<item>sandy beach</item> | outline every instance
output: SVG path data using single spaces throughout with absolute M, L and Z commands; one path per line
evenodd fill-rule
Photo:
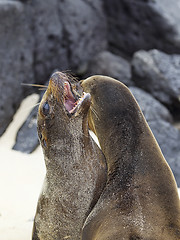
M 0 151 L 1 155 L 0 162 L 0 232 L 0 240 L 31 240 L 31 235 L 33 223 L 33 218 L 36 210 L 36 206 L 38 198 L 42 185 L 45 173 L 45 167 L 43 159 L 43 155 L 40 147 L 38 147 L 34 153 L 30 154 L 24 154 L 11 149 L 14 144 L 15 140 L 16 133 L 19 128 L 28 115 L 34 105 L 36 104 L 38 97 L 34 94 L 23 101 L 12 122 L 5 133 L 0 139 Z
M 33 221 L 34 214 L 35 214 L 38 197 L 40 193 L 45 173 L 45 167 L 43 159 L 43 155 L 40 147 L 37 148 L 36 151 L 31 154 L 24 154 L 11 149 L 14 144 L 15 140 L 16 133 L 19 128 L 28 115 L 32 108 L 36 103 L 38 98 L 37 95 L 33 94 L 23 101 L 12 122 L 5 133 L 0 139 L 0 151 L 1 155 L 0 162 L 0 232 L 0 240 L 30 240 L 32 231 Z

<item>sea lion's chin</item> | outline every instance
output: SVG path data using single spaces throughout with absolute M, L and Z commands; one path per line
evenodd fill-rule
M 87 112 L 90 106 L 91 102 L 91 95 L 88 93 L 83 92 L 82 96 L 80 97 L 76 94 L 78 93 L 74 93 L 70 84 L 68 81 L 65 81 L 64 86 L 64 106 L 68 116 L 71 117 L 76 117 L 79 115 Z

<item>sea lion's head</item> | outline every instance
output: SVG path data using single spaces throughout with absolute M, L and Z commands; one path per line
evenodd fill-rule
M 132 100 L 132 95 L 127 87 L 122 83 L 112 78 L 106 76 L 96 75 L 88 78 L 82 81 L 81 80 L 81 85 L 84 91 L 91 94 L 91 105 L 89 113 L 89 125 L 91 130 L 96 134 L 99 127 L 107 128 L 116 125 L 116 118 L 122 117 L 125 118 L 131 108 L 135 106 L 127 100 Z
M 141 134 L 141 130 L 138 123 L 140 121 L 144 121 L 141 111 L 135 99 L 128 88 L 124 84 L 119 81 L 109 77 L 99 75 L 95 75 L 81 81 L 81 86 L 85 92 L 90 93 L 91 97 L 91 103 L 88 120 L 90 129 L 96 134 L 99 140 L 101 147 L 104 152 L 109 151 L 117 146 L 120 146 L 124 152 L 128 145 L 135 146 L 135 143 L 132 142 L 133 139 L 138 139 L 139 134 Z
M 71 86 L 70 78 L 67 74 L 60 72 L 55 72 L 50 78 L 48 86 L 46 91 L 44 94 L 39 106 L 37 126 L 38 126 L 38 134 L 42 147 L 47 155 L 51 149 L 51 152 L 54 147 L 59 148 L 63 145 L 67 147 L 71 140 L 72 136 L 78 137 L 78 133 L 82 135 L 83 130 L 86 128 L 87 123 L 87 119 L 86 115 L 90 106 L 90 94 L 83 93 L 81 99 L 75 90 L 75 88 Z M 63 144 L 63 141 L 67 143 Z

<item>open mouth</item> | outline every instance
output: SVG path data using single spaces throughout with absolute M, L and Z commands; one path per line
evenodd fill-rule
M 91 98 L 89 93 L 87 93 L 83 92 L 83 95 L 81 97 L 77 94 L 75 94 L 72 90 L 72 88 L 69 82 L 67 81 L 65 81 L 64 86 L 64 104 L 65 108 L 67 111 L 69 115 L 73 115 L 83 109 L 83 107 L 88 101 L 90 104 L 90 98 Z

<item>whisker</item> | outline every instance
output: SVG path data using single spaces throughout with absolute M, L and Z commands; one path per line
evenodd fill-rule
M 35 105 L 28 107 L 24 109 L 23 108 L 23 112 L 27 112 L 26 111 L 31 109 L 31 110 L 40 104 L 40 102 L 36 103 Z
M 73 76 L 73 74 L 71 70 L 65 70 L 61 72 L 64 73 L 68 79 L 72 84 L 73 80 L 75 82 L 79 82 L 78 77 Z
M 83 96 L 81 95 L 74 89 L 73 90 L 73 91 L 75 94 L 76 95 L 80 98 Z
M 69 74 L 66 75 L 68 75 L 68 79 L 72 84 L 73 82 L 78 83 L 79 81 L 78 77 L 73 76 Z
M 40 105 L 40 102 L 39 102 L 32 107 L 33 108 L 37 106 Z
M 100 120 L 96 111 L 91 105 L 90 108 L 98 120 Z
M 48 88 L 40 88 L 37 90 L 44 91 Z
M 45 90 L 48 86 L 45 85 L 35 84 L 21 83 L 21 85 L 25 86 L 38 87 L 45 88 Z

